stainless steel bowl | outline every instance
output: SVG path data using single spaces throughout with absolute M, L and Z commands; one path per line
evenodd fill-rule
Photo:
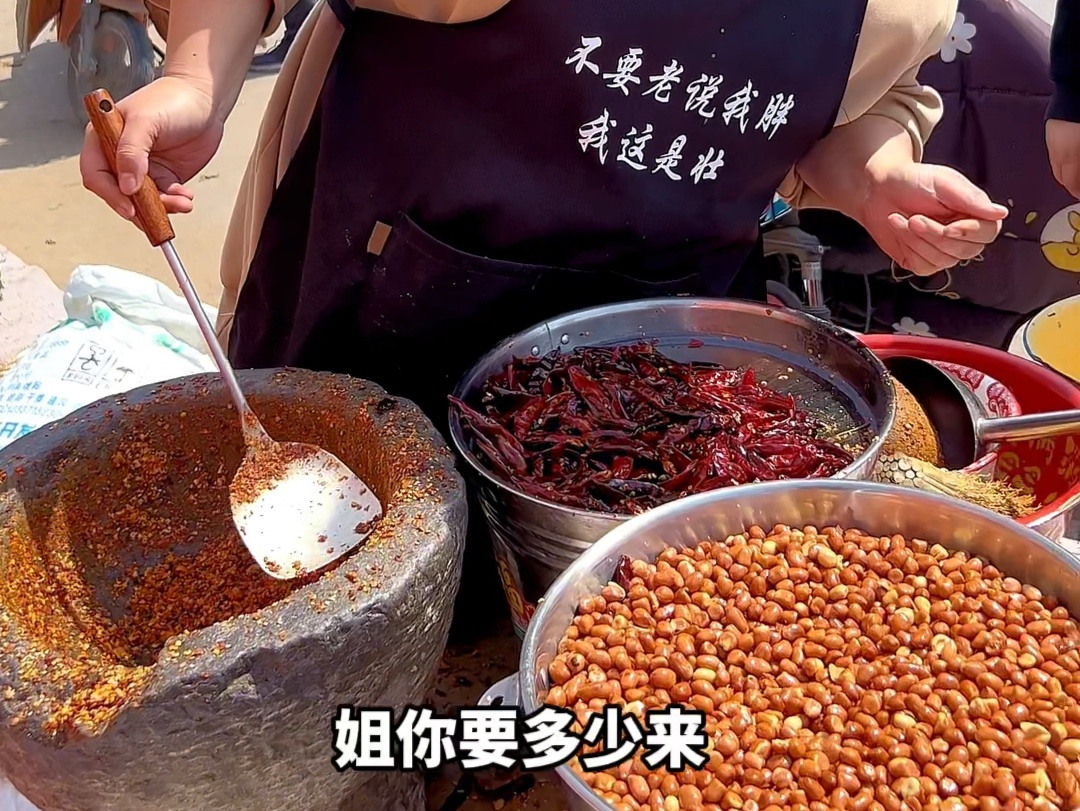
M 556 653 L 558 642 L 571 624 L 580 598 L 598 593 L 611 578 L 621 556 L 654 559 L 665 546 L 691 547 L 702 541 L 722 539 L 754 525 L 770 528 L 776 524 L 825 527 L 838 525 L 880 535 L 897 534 L 937 542 L 950 549 L 982 555 L 1004 572 L 1057 598 L 1075 616 L 1080 615 L 1080 561 L 1034 531 L 991 512 L 961 502 L 909 488 L 835 479 L 757 484 L 706 493 L 658 507 L 617 527 L 583 554 L 554 583 L 542 601 L 526 634 L 517 673 L 493 686 L 479 703 L 518 705 L 528 714 L 540 707 L 539 695 L 547 686 L 547 668 Z M 571 811 L 609 809 L 566 765 L 557 768 Z
M 841 430 L 862 421 L 867 448 L 852 464 L 836 475 L 840 478 L 868 479 L 895 416 L 894 392 L 882 361 L 848 332 L 799 312 L 754 303 L 705 298 L 666 298 L 643 300 L 581 310 L 538 325 L 505 341 L 480 360 L 463 378 L 454 394 L 466 402 L 472 401 L 488 378 L 504 370 L 513 358 L 587 346 L 613 346 L 655 339 L 664 354 L 678 361 L 698 361 L 733 367 L 749 365 L 773 388 L 792 394 L 812 413 L 826 417 Z M 497 478 L 477 458 L 466 441 L 457 409 L 450 409 L 450 432 L 455 447 L 471 466 L 474 489 L 489 526 L 505 590 L 518 634 L 522 635 L 536 603 L 559 574 L 594 542 L 629 517 L 590 512 L 535 499 Z

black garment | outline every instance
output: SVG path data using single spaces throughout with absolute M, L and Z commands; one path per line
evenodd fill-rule
M 1051 72 L 1055 85 L 1055 91 L 1050 104 L 1048 114 L 1050 118 L 1080 123 L 1080 0 L 1058 0 L 1051 45 Z
M 347 7 L 345 0 L 330 0 L 346 28 L 310 125 L 270 204 L 231 330 L 230 354 L 237 367 L 297 366 L 362 376 L 416 402 L 441 429 L 447 425 L 447 396 L 466 369 L 502 339 L 547 318 L 587 306 L 654 296 L 727 294 L 758 237 L 758 219 L 789 169 L 833 126 L 844 94 L 867 0 L 834 0 L 824 15 L 818 0 L 666 0 L 514 0 L 487 19 L 445 26 Z M 490 568 L 490 546 L 470 542 L 470 554 L 487 558 L 487 572 L 467 559 L 456 628 L 480 622 L 503 602 Z M 472 527 L 482 529 L 481 513 L 473 510 Z
M 866 0 L 839 0 L 825 20 L 814 0 L 704 2 L 683 0 L 658 5 L 650 0 L 514 0 L 491 17 L 466 25 L 436 25 L 371 11 L 345 13 L 346 30 L 326 81 L 314 119 L 271 204 L 231 330 L 232 359 L 240 366 L 294 365 L 366 376 L 415 401 L 442 426 L 448 393 L 465 369 L 500 339 L 548 317 L 579 307 L 656 295 L 725 294 L 757 236 L 758 218 L 787 171 L 832 125 L 845 90 Z M 367 250 L 378 222 L 393 227 L 384 246 Z M 670 67 L 681 76 L 665 91 L 654 90 Z M 738 118 L 740 92 L 751 103 L 745 121 Z M 628 66 L 636 83 L 618 80 Z

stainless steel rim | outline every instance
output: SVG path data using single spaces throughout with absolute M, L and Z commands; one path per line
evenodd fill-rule
M 702 493 L 660 506 L 617 526 L 583 553 L 549 588 L 547 594 L 561 594 L 585 572 L 604 560 L 627 540 L 652 525 L 665 523 L 672 514 L 679 514 L 696 505 L 704 507 L 716 502 L 729 500 L 738 493 L 749 499 L 773 489 L 783 489 L 788 492 L 828 490 L 837 493 L 867 492 L 882 495 L 896 494 L 954 512 L 977 517 L 1001 527 L 1003 532 L 1022 536 L 1057 559 L 1064 568 L 1075 570 L 1080 567 L 1075 557 L 1036 531 L 991 511 L 933 493 L 891 485 L 862 481 L 831 479 L 817 479 L 753 484 Z M 545 599 L 541 600 L 524 638 L 517 677 L 517 686 L 520 705 L 526 714 L 535 711 L 539 705 L 533 686 L 533 666 L 540 653 L 538 634 L 549 614 L 556 610 L 555 604 Z M 565 764 L 555 769 L 569 790 L 586 802 L 599 808 L 604 804 L 581 779 Z

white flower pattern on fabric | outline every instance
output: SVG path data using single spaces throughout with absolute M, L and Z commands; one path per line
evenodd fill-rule
M 896 334 L 901 334 L 928 337 L 936 337 L 926 322 L 919 321 L 915 322 L 909 315 L 901 318 L 899 322 L 891 324 Z
M 958 52 L 968 54 L 972 53 L 972 40 L 976 34 L 978 28 L 972 23 L 967 21 L 963 12 L 957 12 L 954 21 L 939 50 L 939 55 L 942 61 L 950 63 L 954 61 Z

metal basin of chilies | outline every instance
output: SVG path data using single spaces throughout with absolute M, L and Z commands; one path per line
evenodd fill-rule
M 504 370 L 512 358 L 594 346 L 616 346 L 654 339 L 663 353 L 675 360 L 718 364 L 727 367 L 751 366 L 773 388 L 793 395 L 806 409 L 828 421 L 860 421 L 869 440 L 861 454 L 835 478 L 868 479 L 895 416 L 894 392 L 883 363 L 849 333 L 799 312 L 754 303 L 729 300 L 681 297 L 635 301 L 580 310 L 540 324 L 509 338 L 482 358 L 463 378 L 454 394 L 465 402 L 474 403 L 486 379 Z M 475 493 L 490 530 L 503 585 L 518 634 L 522 636 L 536 605 L 553 581 L 587 548 L 630 516 L 603 514 L 555 504 L 527 495 L 493 475 L 473 453 L 455 408 L 450 411 L 450 431 L 453 444 L 470 465 Z
M 856 528 L 877 536 L 897 534 L 940 544 L 951 550 L 981 555 L 1006 574 L 1056 597 L 1075 616 L 1080 609 L 1080 561 L 1036 532 L 997 514 L 948 498 L 913 489 L 873 483 L 832 479 L 765 483 L 713 491 L 666 504 L 622 524 L 584 553 L 549 589 L 526 634 L 519 663 L 519 671 L 494 685 L 480 700 L 480 705 L 518 705 L 528 715 L 541 706 L 541 697 L 548 688 L 548 668 L 582 598 L 598 593 L 612 577 L 620 557 L 654 560 L 666 545 L 685 550 L 707 540 L 716 542 L 755 526 L 770 528 L 776 525 Z M 555 770 L 565 792 L 567 811 L 603 811 L 610 808 L 565 763 Z

